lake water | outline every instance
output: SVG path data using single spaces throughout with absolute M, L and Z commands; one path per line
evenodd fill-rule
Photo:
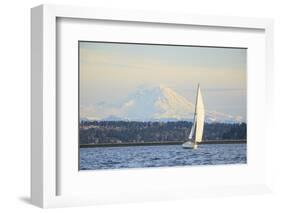
M 136 168 L 159 167 L 184 166 L 191 165 L 207 165 L 230 164 L 245 164 L 247 161 L 247 157 L 246 144 L 201 144 L 196 150 L 190 149 L 184 149 L 179 145 L 142 146 L 116 147 L 84 148 L 80 148 L 80 169 L 83 170 L 111 169 L 126 168 Z

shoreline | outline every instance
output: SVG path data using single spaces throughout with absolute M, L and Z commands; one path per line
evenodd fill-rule
M 184 141 L 174 142 L 176 141 L 168 141 L 166 142 L 144 142 L 126 143 L 109 143 L 91 144 L 80 144 L 79 147 L 82 148 L 90 148 L 109 147 L 117 147 L 136 146 L 148 146 L 167 145 L 180 145 L 184 143 Z M 199 144 L 246 144 L 247 142 L 246 138 L 241 140 L 213 140 L 203 141 Z

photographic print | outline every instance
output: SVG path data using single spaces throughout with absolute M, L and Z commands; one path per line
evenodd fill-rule
M 187 166 L 200 165 L 243 164 L 247 163 L 247 58 L 247 48 L 242 48 L 154 44 L 78 41 L 79 58 L 79 170 L 89 170 Z

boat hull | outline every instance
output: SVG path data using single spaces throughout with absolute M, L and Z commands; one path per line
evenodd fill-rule
M 197 149 L 197 144 L 191 141 L 188 141 L 182 144 L 182 148 L 187 149 Z

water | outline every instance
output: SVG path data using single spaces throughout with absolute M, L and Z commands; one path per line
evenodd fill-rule
M 111 169 L 128 168 L 165 167 L 195 165 L 207 165 L 230 164 L 243 164 L 247 162 L 246 151 L 246 144 L 201 144 L 196 150 L 188 149 L 184 149 L 179 145 L 142 146 L 116 147 L 88 148 L 80 148 L 80 169 L 83 170 Z

